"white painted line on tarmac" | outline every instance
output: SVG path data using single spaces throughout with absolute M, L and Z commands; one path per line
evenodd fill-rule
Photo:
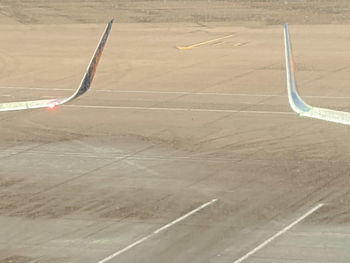
M 39 97 L 45 99 L 49 98 L 53 98 L 56 96 L 50 95 L 43 95 L 45 96 L 41 96 Z
M 254 254 L 263 248 L 274 240 L 288 231 L 307 217 L 309 216 L 322 207 L 325 204 L 320 203 L 314 207 L 306 213 L 290 224 L 274 235 L 246 254 L 240 258 L 235 261 L 234 262 L 234 263 L 238 263 L 242 262 L 247 259 Z
M 72 91 L 75 89 L 59 88 L 46 88 L 30 87 L 18 87 L 4 86 L 0 86 L 0 89 L 4 89 L 17 90 L 34 90 L 51 91 L 49 90 L 58 91 Z
M 121 90 L 103 89 L 98 90 L 94 90 L 94 92 L 109 93 L 125 93 L 156 94 L 180 95 L 196 95 L 221 96 L 254 97 L 285 97 L 288 95 L 274 94 L 260 94 L 236 93 L 214 92 L 198 92 L 176 91 L 167 91 L 145 90 Z M 0 86 L 0 89 L 26 90 L 54 91 L 72 91 L 75 89 L 65 88 L 47 88 L 25 87 L 18 87 Z M 350 99 L 350 96 L 326 96 L 308 95 L 303 96 L 307 98 L 331 99 L 337 99 L 346 100 Z
M 122 93 L 127 93 L 134 94 L 132 93 L 149 94 L 155 94 L 176 95 L 191 95 L 212 96 L 229 96 L 236 97 L 234 96 L 241 97 L 286 97 L 286 95 L 272 94 L 259 94 L 237 93 L 215 92 L 199 92 L 177 91 L 171 91 L 141 90 L 114 90 L 102 89 L 100 90 L 95 90 L 98 92 Z M 340 97 L 338 98 L 342 98 L 344 97 Z M 306 97 L 308 96 L 303 96 Z
M 261 114 L 296 114 L 293 112 L 270 111 L 260 111 L 238 110 L 233 110 L 211 109 L 189 108 L 178 108 L 156 107 L 146 107 L 118 106 L 109 106 L 87 105 L 62 105 L 63 107 L 82 108 L 104 109 L 110 109 L 131 110 L 145 110 L 166 111 L 176 111 L 197 112 L 207 112 L 228 113 L 240 113 Z
M 134 94 L 132 93 L 146 94 L 150 94 L 181 95 L 190 95 L 211 96 L 223 96 L 242 97 L 286 97 L 286 95 L 274 94 L 259 94 L 237 93 L 215 92 L 198 92 L 176 91 L 163 91 L 141 90 L 101 90 L 95 90 L 98 92 L 122 93 L 127 93 Z M 338 98 L 342 98 L 344 97 L 340 97 Z
M 140 244 L 165 230 L 178 223 L 184 220 L 192 215 L 209 206 L 217 201 L 219 199 L 214 199 L 200 206 L 184 215 L 173 221 L 165 225 L 154 231 L 150 234 L 125 247 L 122 249 L 99 261 L 96 263 L 103 263 L 107 262 L 121 254 L 127 251 Z

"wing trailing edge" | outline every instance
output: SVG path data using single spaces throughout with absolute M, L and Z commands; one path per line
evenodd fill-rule
M 80 84 L 75 92 L 71 96 L 64 98 L 50 99 L 29 101 L 13 102 L 4 103 L 0 103 L 0 111 L 6 111 L 23 110 L 41 108 L 53 108 L 59 105 L 66 103 L 75 99 L 87 92 L 91 85 L 93 79 L 100 59 L 105 45 L 107 41 L 112 25 L 114 20 L 112 19 L 107 25 L 105 30 L 101 38 L 92 58 L 83 77 Z
M 299 94 L 297 87 L 295 73 L 295 66 L 293 57 L 291 44 L 289 32 L 288 28 L 288 24 L 284 24 L 284 34 L 286 69 L 287 83 L 288 97 L 289 103 L 292 109 L 301 116 L 303 116 L 343 124 L 350 125 L 350 113 L 348 112 L 332 110 L 331 109 L 315 107 L 310 105 L 303 101 L 303 100 Z

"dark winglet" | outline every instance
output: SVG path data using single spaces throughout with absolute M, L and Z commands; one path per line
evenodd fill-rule
M 78 88 L 74 94 L 68 98 L 62 101 L 60 104 L 62 104 L 74 99 L 84 94 L 90 87 L 93 79 L 100 59 L 105 45 L 107 41 L 114 19 L 112 19 L 107 25 L 105 30 L 96 49 L 85 74 Z
M 112 19 L 108 24 L 103 35 L 102 36 L 100 41 L 91 60 L 86 72 L 78 88 L 74 93 L 74 94 L 69 97 L 61 99 L 38 100 L 30 101 L 25 101 L 4 103 L 0 103 L 0 111 L 4 111 L 25 110 L 30 109 L 43 108 L 47 107 L 50 108 L 54 108 L 55 106 L 63 104 L 72 100 L 84 94 L 90 87 L 92 81 L 99 61 L 101 56 L 109 34 L 114 20 Z

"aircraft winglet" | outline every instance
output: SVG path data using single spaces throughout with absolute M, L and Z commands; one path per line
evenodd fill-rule
M 0 103 L 0 111 L 7 111 L 22 110 L 40 108 L 53 108 L 58 105 L 61 105 L 68 102 L 73 100 L 84 94 L 90 87 L 98 65 L 101 56 L 105 45 L 107 41 L 111 28 L 114 20 L 113 19 L 108 23 L 104 32 L 96 49 L 88 67 L 80 84 L 76 91 L 69 97 L 60 99 L 59 98 L 55 99 L 41 100 L 28 101 L 14 102 L 4 103 Z
M 288 24 L 284 24 L 284 29 L 285 55 L 286 65 L 287 85 L 289 102 L 292 109 L 301 116 L 324 120 L 338 123 L 350 125 L 350 113 L 348 112 L 339 111 L 323 108 L 315 107 L 311 106 L 305 102 L 303 100 L 299 94 L 297 87 L 295 73 L 295 66 L 293 57 L 291 44 L 288 27 Z

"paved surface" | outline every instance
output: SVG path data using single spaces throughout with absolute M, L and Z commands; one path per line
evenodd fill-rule
M 349 203 L 349 127 L 315 120 L 299 118 L 290 111 L 286 96 L 282 27 L 247 28 L 235 27 L 198 27 L 189 25 L 135 24 L 115 24 L 91 90 L 73 104 L 52 110 L 2 113 L 0 133 L 0 262 L 99 262 L 124 248 L 124 252 L 112 258 L 109 262 L 235 262 L 322 202 L 322 207 L 251 255 L 243 262 L 350 262 Z M 0 94 L 3 101 L 62 96 L 69 94 L 78 84 L 105 25 L 99 25 L 0 26 Z M 348 49 L 350 39 L 349 26 L 292 26 L 291 31 L 298 71 L 297 75 L 301 92 L 310 104 L 348 110 L 350 103 Z M 153 232 L 213 199 L 218 200 L 160 232 Z M 231 34 L 229 38 L 188 50 L 178 50 L 176 46 L 187 46 Z

